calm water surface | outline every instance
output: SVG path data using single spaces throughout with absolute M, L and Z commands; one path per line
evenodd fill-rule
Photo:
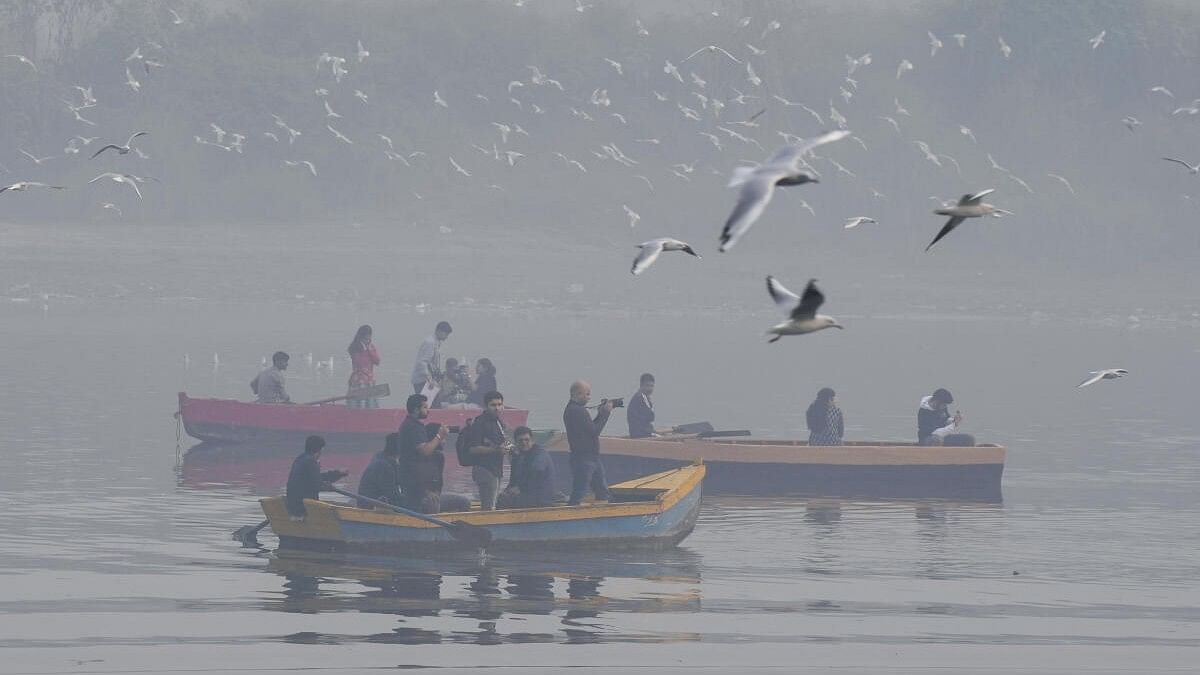
M 260 278 L 251 262 L 270 246 L 271 232 L 180 242 L 131 233 L 99 258 L 87 254 L 102 244 L 84 231 L 61 240 L 16 228 L 7 232 L 6 267 L 0 273 L 0 339 L 5 387 L 0 388 L 0 507 L 0 643 L 2 672 L 192 672 L 391 669 L 396 667 L 597 668 L 836 670 L 840 672 L 1194 672 L 1200 649 L 1200 498 L 1200 426 L 1192 391 L 1200 360 L 1196 317 L 1176 306 L 1073 307 L 1062 298 L 1027 299 L 1020 279 L 975 284 L 930 307 L 851 291 L 843 294 L 845 332 L 765 346 L 760 331 L 774 317 L 768 302 L 659 307 L 576 291 L 519 273 L 423 299 L 413 291 L 377 283 L 351 292 L 353 250 L 324 249 L 317 273 Z M 196 442 L 175 434 L 174 393 L 245 398 L 261 358 L 280 347 L 294 354 L 289 386 L 299 401 L 339 394 L 348 373 L 343 350 L 358 323 L 372 322 L 384 360 L 379 377 L 400 391 L 419 340 L 442 317 L 456 323 L 449 352 L 494 358 L 509 402 L 530 408 L 533 427 L 555 427 L 570 379 L 589 377 L 598 395 L 628 395 L 644 369 L 659 375 L 658 414 L 666 423 L 703 420 L 769 437 L 803 437 L 803 408 L 819 386 L 837 387 L 852 438 L 910 438 L 919 396 L 942 384 L 954 391 L 972 434 L 1010 447 L 1002 503 L 706 497 L 698 529 L 677 551 L 642 555 L 512 553 L 432 559 L 397 559 L 288 553 L 264 530 L 261 548 L 241 548 L 228 534 L 262 518 L 255 499 L 276 487 L 287 466 L 212 474 L 184 454 Z M 207 284 L 195 257 L 177 253 L 183 246 L 224 252 L 228 275 Z M 1130 378 L 1076 392 L 1074 385 L 1090 368 L 1129 367 Z M 335 356 L 332 375 L 306 365 L 308 351 L 319 361 Z

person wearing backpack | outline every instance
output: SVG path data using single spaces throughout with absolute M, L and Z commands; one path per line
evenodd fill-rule
M 485 411 L 473 420 L 468 431 L 464 430 L 460 435 L 461 444 L 456 444 L 456 449 L 461 445 L 465 446 L 465 451 L 459 450 L 460 465 L 472 467 L 472 476 L 478 488 L 481 510 L 494 510 L 503 476 L 505 454 L 511 452 L 513 446 L 500 415 L 504 407 L 503 397 L 499 392 L 491 391 L 484 395 Z M 466 439 L 461 438 L 465 433 Z

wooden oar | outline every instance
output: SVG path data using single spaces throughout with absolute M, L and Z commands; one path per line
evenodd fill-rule
M 737 437 L 751 436 L 750 430 L 713 430 L 715 431 L 702 432 L 696 435 L 699 438 L 714 438 Z
M 367 398 L 382 398 L 390 395 L 390 387 L 387 383 L 356 390 L 345 395 L 334 397 L 303 403 L 300 405 L 317 405 L 335 402 L 345 400 L 355 400 Z
M 456 539 L 477 548 L 486 548 L 491 542 L 493 538 L 491 531 L 486 528 L 462 521 L 449 522 L 387 503 L 383 501 L 361 496 L 334 486 L 333 491 L 348 497 L 374 504 L 411 517 L 443 527 Z
M 672 432 L 678 434 L 696 434 L 706 432 L 711 432 L 715 429 L 709 421 L 699 422 L 684 424 L 673 427 Z
M 246 545 L 252 545 L 257 543 L 256 534 L 269 524 L 270 520 L 265 520 L 255 526 L 246 525 L 240 527 L 232 533 L 232 538 Z

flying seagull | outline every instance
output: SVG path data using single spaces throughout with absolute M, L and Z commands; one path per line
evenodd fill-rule
M 4 58 L 15 58 L 20 62 L 27 65 L 33 69 L 35 73 L 38 72 L 36 65 L 28 58 L 23 55 L 17 54 L 9 54 L 4 56 Z
M 1200 163 L 1194 166 L 1189 164 L 1184 161 L 1177 159 L 1167 157 L 1163 157 L 1162 159 L 1179 164 L 1187 168 L 1190 174 L 1197 175 L 1195 174 L 1200 174 Z
M 64 186 L 59 186 L 51 185 L 39 182 L 29 181 L 19 181 L 7 186 L 0 187 L 0 193 L 7 191 L 25 191 L 31 187 L 39 187 L 60 190 L 68 189 Z
M 1104 38 L 1106 34 L 1106 30 L 1102 30 L 1101 32 L 1094 37 L 1089 39 L 1089 43 L 1091 44 L 1093 50 L 1099 47 L 1103 42 Z
M 736 167 L 728 187 L 741 186 L 738 202 L 726 222 L 720 237 L 720 252 L 729 251 L 761 215 L 773 195 L 776 186 L 788 186 L 820 181 L 809 171 L 801 168 L 804 155 L 821 145 L 839 140 L 851 134 L 846 130 L 835 130 L 804 141 L 796 145 L 785 145 L 763 164 L 757 167 Z
M 1127 116 L 1120 121 L 1132 132 L 1133 132 L 1137 126 L 1141 126 L 1143 124 L 1135 117 L 1131 116 Z
M 102 147 L 95 152 L 91 157 L 92 160 L 107 149 L 116 149 L 120 155 L 128 154 L 132 149 L 131 144 L 134 139 L 144 135 L 148 135 L 148 132 L 143 131 L 139 131 L 130 136 L 125 145 L 108 144 Z
M 785 335 L 799 335 L 814 332 L 828 327 L 844 328 L 832 317 L 815 313 L 823 303 L 825 298 L 815 285 L 816 279 L 810 279 L 806 287 L 802 298 L 797 296 L 786 288 L 772 276 L 768 275 L 766 279 L 768 292 L 777 306 L 789 312 L 789 320 L 771 327 L 766 333 L 774 336 L 768 343 L 775 342 Z
M 132 176 L 113 172 L 107 172 L 99 175 L 87 182 L 90 184 L 105 178 L 109 178 L 115 182 L 126 184 L 133 188 L 140 199 L 142 198 L 141 192 Z
M 1128 374 L 1127 369 L 1105 369 L 1098 371 L 1090 371 L 1091 377 L 1080 383 L 1076 388 L 1080 388 L 1088 386 L 1101 380 L 1110 380 L 1120 378 Z
M 698 54 L 706 51 L 710 53 L 719 52 L 729 58 L 736 63 L 740 64 L 743 62 L 731 54 L 726 50 L 718 46 L 709 44 L 711 45 L 699 48 L 683 60 L 685 62 Z
M 681 251 L 698 258 L 702 257 L 694 251 L 690 245 L 685 242 L 671 238 L 657 238 L 637 245 L 641 250 L 633 263 L 631 270 L 632 274 L 639 275 L 651 266 L 664 251 Z
M 847 218 L 844 225 L 844 229 L 851 229 L 865 223 L 878 224 L 877 220 L 873 218 L 864 216 L 859 216 L 857 217 Z
M 950 218 L 925 250 L 929 251 L 931 247 L 947 235 L 967 218 L 981 217 L 987 215 L 998 217 L 1002 214 L 1012 214 L 1010 212 L 997 208 L 990 204 L 982 202 L 983 198 L 994 191 L 994 189 L 988 189 L 977 193 L 963 195 L 957 204 L 935 210 L 934 214 L 950 216 Z

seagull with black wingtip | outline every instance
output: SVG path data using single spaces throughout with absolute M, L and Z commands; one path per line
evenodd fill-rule
M 778 306 L 790 312 L 789 320 L 771 327 L 766 333 L 774 336 L 768 343 L 774 343 L 785 335 L 801 335 L 832 327 L 840 329 L 845 328 L 830 316 L 817 314 L 817 309 L 824 303 L 824 296 L 815 285 L 816 279 L 810 279 L 805 289 L 802 297 L 791 292 L 772 276 L 768 275 L 766 279 L 768 292 Z
M 131 145 L 133 140 L 141 136 L 148 135 L 148 132 L 143 131 L 139 131 L 130 136 L 125 145 L 108 144 L 98 149 L 90 158 L 93 159 L 100 154 L 109 149 L 117 150 L 120 155 L 125 155 L 132 151 Z
M 986 216 L 1000 217 L 1002 215 L 1012 215 L 1012 212 L 1000 209 L 990 204 L 982 202 L 983 198 L 996 190 L 990 188 L 974 194 L 964 194 L 957 204 L 935 210 L 934 214 L 949 216 L 951 217 L 926 248 L 926 251 L 960 225 L 965 219 Z

